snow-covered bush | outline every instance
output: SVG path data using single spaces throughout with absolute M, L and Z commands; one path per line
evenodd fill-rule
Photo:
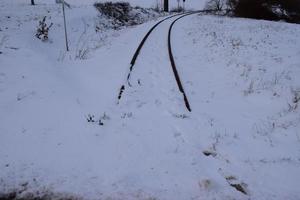
M 112 26 L 110 25 L 114 26 L 111 28 L 117 29 L 123 26 L 130 26 L 140 24 L 155 18 L 159 16 L 160 14 L 156 11 L 153 9 L 147 9 L 139 7 L 132 7 L 129 3 L 125 2 L 118 2 L 114 3 L 110 2 L 107 2 L 103 3 L 95 3 L 94 5 L 96 9 L 100 12 L 101 16 L 104 16 L 111 22 L 106 25 Z
M 240 17 L 257 19 L 274 20 L 274 21 L 283 20 L 287 22 L 296 23 L 300 23 L 300 0 L 208 0 L 205 6 L 205 10 L 215 11 L 219 14 L 227 14 L 233 16 Z
M 227 3 L 232 11 L 233 15 L 238 17 L 242 17 L 258 19 L 275 20 L 284 20 L 288 22 L 300 23 L 300 0 L 227 0 Z
M 225 7 L 226 2 L 224 1 L 226 0 L 208 0 L 210 1 L 206 2 L 205 7 L 206 10 L 218 11 L 222 11 Z
M 129 21 L 130 19 L 131 18 L 129 13 L 132 8 L 131 7 L 129 3 L 125 2 L 119 2 L 115 3 L 109 2 L 105 2 L 107 3 L 96 3 L 95 6 L 101 13 L 116 20 L 121 23 L 125 23 Z

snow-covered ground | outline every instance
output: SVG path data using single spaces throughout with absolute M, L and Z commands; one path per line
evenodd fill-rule
M 210 199 L 258 199 L 295 200 L 300 199 L 299 181 L 300 177 L 300 114 L 299 110 L 300 94 L 300 26 L 293 24 L 198 15 L 193 15 L 182 19 L 175 25 L 172 42 L 177 67 L 193 111 L 187 112 L 173 76 L 168 58 L 166 43 L 167 32 L 171 19 L 165 22 L 150 36 L 137 61 L 131 77 L 132 86 L 126 89 L 119 104 L 117 98 L 120 87 L 124 82 L 131 57 L 143 36 L 156 21 L 125 29 L 94 32 L 98 22 L 97 11 L 90 5 L 78 6 L 67 10 L 70 46 L 70 53 L 65 52 L 60 6 L 53 4 L 31 6 L 20 1 L 12 0 L 10 4 L 2 0 L 0 6 L 0 194 L 19 191 L 19 197 L 32 193 L 38 195 L 49 194 L 88 199 L 157 199 L 161 200 Z M 45 43 L 34 37 L 37 23 L 44 16 L 48 16 L 48 20 L 54 23 L 49 35 L 49 41 Z M 241 186 L 247 194 L 238 191 L 235 187 Z M 88 122 L 87 118 L 92 118 L 96 122 Z
M 139 6 L 146 7 L 150 8 L 150 7 L 154 8 L 158 5 L 161 8 L 163 4 L 163 0 L 66 0 L 69 4 L 77 6 L 80 5 L 91 5 L 95 3 L 96 2 L 108 2 L 106 1 L 115 2 L 125 1 L 128 2 L 134 6 Z M 189 9 L 198 10 L 203 8 L 206 1 L 204 0 L 186 0 L 185 5 L 186 8 Z M 22 4 L 26 4 L 30 3 L 30 0 L 0 0 L 4 3 L 9 4 L 18 4 L 16 5 Z M 56 1 L 54 0 L 35 0 L 37 4 L 52 4 Z M 177 8 L 178 4 L 178 0 L 169 0 L 170 8 Z M 179 5 L 183 7 L 183 2 L 184 1 L 180 0 Z

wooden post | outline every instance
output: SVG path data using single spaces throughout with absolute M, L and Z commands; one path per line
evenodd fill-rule
M 164 11 L 167 12 L 169 11 L 169 4 L 168 0 L 164 0 Z
M 35 5 L 35 4 L 34 0 L 31 0 L 31 5 Z
M 67 34 L 66 22 L 65 13 L 65 2 L 66 1 L 62 0 L 62 5 L 63 13 L 64 23 L 65 37 L 66 46 L 66 50 L 69 51 L 68 39 Z

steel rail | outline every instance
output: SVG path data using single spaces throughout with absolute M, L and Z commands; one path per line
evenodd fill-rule
M 189 13 L 179 17 L 172 22 L 169 28 L 168 37 L 168 46 L 169 58 L 171 63 L 173 74 L 174 72 L 175 79 L 177 83 L 179 90 L 182 94 L 184 98 L 185 105 L 188 111 L 191 112 L 191 107 L 185 92 L 179 75 L 176 66 L 172 50 L 171 40 L 172 32 L 173 27 L 176 22 L 184 17 L 201 12 L 199 11 L 195 11 L 197 12 Z

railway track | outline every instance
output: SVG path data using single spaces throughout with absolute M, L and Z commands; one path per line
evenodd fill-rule
M 162 23 L 167 20 L 177 17 L 170 25 L 169 27 L 168 36 L 168 50 L 169 58 L 173 73 L 179 90 L 182 94 L 183 96 L 186 108 L 190 113 L 191 111 L 191 107 L 183 87 L 176 65 L 173 54 L 171 41 L 172 31 L 173 28 L 176 22 L 183 18 L 193 14 L 201 13 L 207 12 L 207 10 L 198 10 L 200 11 L 196 11 L 185 13 L 176 14 L 165 18 L 156 23 L 155 25 L 151 27 L 144 37 L 140 43 L 133 56 L 131 60 L 128 75 L 127 73 L 126 83 L 121 86 L 118 97 L 118 102 L 120 101 L 125 90 L 127 86 L 131 87 L 132 85 L 130 82 L 130 78 L 137 59 L 140 54 L 141 51 L 145 44 L 145 43 L 153 31 L 154 30 Z

